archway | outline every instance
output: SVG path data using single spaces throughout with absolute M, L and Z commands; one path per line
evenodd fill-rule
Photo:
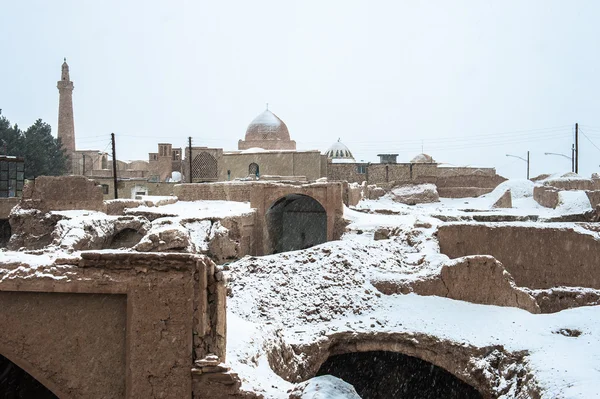
M 0 354 L 0 398 L 39 399 L 57 399 L 57 396 L 24 370 L 14 363 Z
M 277 253 L 308 248 L 323 243 L 327 241 L 327 215 L 323 206 L 316 200 L 310 196 L 299 194 L 291 194 L 276 200 L 266 213 L 266 219 L 269 249 L 266 253 Z
M 400 353 L 383 351 L 374 351 L 370 352 L 357 352 L 331 356 L 320 368 L 317 375 L 333 375 L 353 385 L 359 395 L 364 399 L 407 398 L 481 399 L 482 395 L 473 387 L 462 381 L 447 371 L 426 361 Z

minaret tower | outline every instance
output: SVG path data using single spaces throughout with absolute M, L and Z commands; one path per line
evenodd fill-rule
M 57 82 L 57 87 L 59 91 L 59 104 L 58 127 L 58 131 L 57 135 L 62 141 L 63 148 L 65 148 L 70 159 L 72 159 L 75 151 L 75 137 L 74 126 L 73 109 L 72 94 L 74 87 L 73 83 L 70 79 L 69 72 L 69 68 L 65 57 L 62 69 L 61 80 Z

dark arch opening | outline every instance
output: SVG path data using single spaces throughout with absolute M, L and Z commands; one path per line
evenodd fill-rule
M 310 196 L 298 194 L 290 194 L 276 201 L 269 209 L 266 214 L 267 229 L 269 240 L 269 249 L 266 253 L 278 253 L 297 250 L 304 249 L 323 243 L 327 241 L 327 217 L 326 212 L 322 205 L 316 200 Z
M 125 228 L 113 236 L 107 248 L 112 249 L 131 248 L 140 242 L 144 235 L 134 229 L 129 228 Z
M 329 374 L 339 378 L 353 385 L 360 397 L 364 399 L 386 399 L 391 398 L 414 399 L 482 399 L 482 395 L 473 387 L 464 382 L 445 370 L 426 361 L 400 353 L 380 351 L 351 353 L 332 356 L 320 367 L 317 375 L 324 375 Z
M 8 245 L 12 233 L 11 231 L 11 227 L 8 219 L 0 219 L 0 248 L 5 247 Z
M 33 377 L 14 363 L 0 354 L 0 398 L 13 399 L 57 399 L 59 398 Z

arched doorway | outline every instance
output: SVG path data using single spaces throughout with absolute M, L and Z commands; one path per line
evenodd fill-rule
M 476 399 L 481 399 L 482 395 L 473 387 L 464 382 L 445 370 L 426 361 L 400 353 L 383 351 L 348 353 L 340 355 L 331 356 L 320 368 L 317 375 L 332 375 L 352 384 L 362 399 L 412 398 Z
M 310 196 L 299 194 L 290 194 L 274 202 L 266 213 L 266 219 L 269 249 L 266 253 L 277 253 L 308 248 L 327 241 L 327 215 L 325 210 L 319 202 Z
M 249 176 L 254 176 L 258 178 L 260 173 L 259 166 L 257 163 L 251 163 L 249 166 L 249 170 L 248 172 Z
M 5 357 L 0 354 L 0 398 L 45 399 L 57 399 L 57 396 L 55 395 L 32 376 Z

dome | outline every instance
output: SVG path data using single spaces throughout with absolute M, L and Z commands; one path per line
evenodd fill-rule
M 273 140 L 290 141 L 290 137 L 288 129 L 285 123 L 277 116 L 267 109 L 252 121 L 246 130 L 245 141 L 256 141 Z
M 334 162 L 337 160 L 346 160 L 354 162 L 354 158 L 351 152 L 346 145 L 344 145 L 338 138 L 338 141 L 331 145 L 329 149 L 325 153 L 326 156 Z
M 435 161 L 430 155 L 426 154 L 420 154 L 416 156 L 411 160 L 411 163 L 435 163 Z

